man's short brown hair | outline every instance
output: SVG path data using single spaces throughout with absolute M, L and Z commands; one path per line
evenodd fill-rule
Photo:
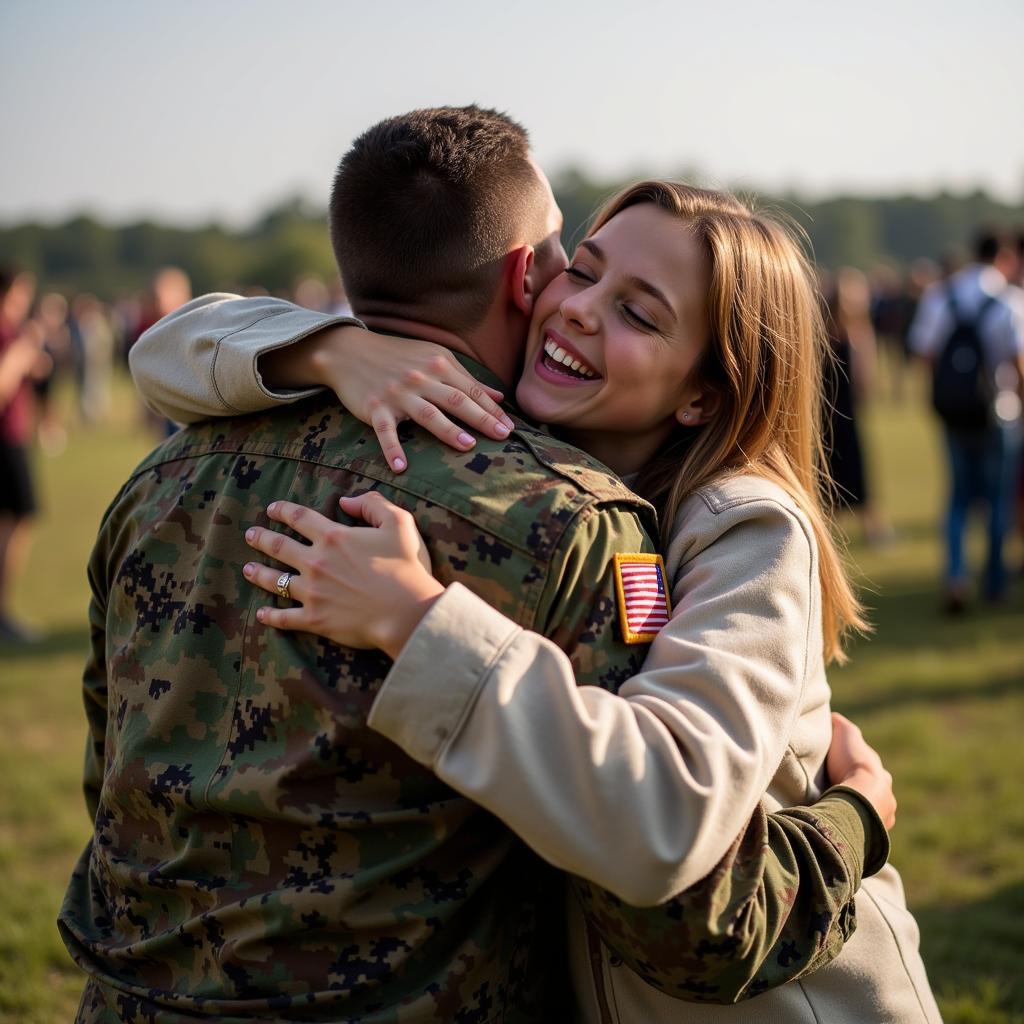
M 361 135 L 342 159 L 334 180 L 329 213 L 332 244 L 348 297 L 356 312 L 414 316 L 458 332 L 473 329 L 483 320 L 492 299 L 504 257 L 513 243 L 539 241 L 549 200 L 530 156 L 526 129 L 499 111 L 470 107 L 421 109 L 380 122 Z

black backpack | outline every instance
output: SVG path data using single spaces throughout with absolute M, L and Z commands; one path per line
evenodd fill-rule
M 992 296 L 987 296 L 972 319 L 963 318 L 951 290 L 948 294 L 949 307 L 953 318 L 953 327 L 934 365 L 932 385 L 932 403 L 935 410 L 946 425 L 957 430 L 982 430 L 992 424 L 995 387 L 993 376 L 987 365 L 979 328 L 984 316 L 997 300 Z

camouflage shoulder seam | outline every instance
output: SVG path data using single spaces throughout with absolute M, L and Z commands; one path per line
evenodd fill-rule
M 517 424 L 516 433 L 539 462 L 547 468 L 599 500 L 621 502 L 644 508 L 653 514 L 653 508 L 647 501 L 636 494 L 608 467 L 568 443 L 560 441 L 538 430 Z
M 385 496 L 393 500 L 399 494 L 444 509 L 453 516 L 486 529 L 497 539 L 540 565 L 546 565 L 552 553 L 562 542 L 568 530 L 579 522 L 580 513 L 593 510 L 600 504 L 592 494 L 572 481 L 568 488 L 563 474 L 554 474 L 546 464 L 538 463 L 555 481 L 554 490 L 560 495 L 559 506 L 561 514 L 549 521 L 549 528 L 560 522 L 561 527 L 550 539 L 550 544 L 543 549 L 535 549 L 526 544 L 518 531 L 510 527 L 508 518 L 481 510 L 462 507 L 458 496 L 437 486 L 432 480 L 427 487 L 410 471 L 398 476 L 375 464 L 373 460 L 360 457 L 348 460 L 310 459 L 298 445 L 280 445 L 250 441 L 228 443 L 222 435 L 212 442 L 199 444 L 188 443 L 166 448 L 162 445 L 148 455 L 133 472 L 108 511 L 112 511 L 126 489 L 147 472 L 181 461 L 198 459 L 209 455 L 254 456 L 290 459 L 345 471 L 366 481 L 366 489 L 386 488 Z M 635 498 L 630 511 L 637 511 Z
M 196 442 L 184 431 L 182 436 L 172 437 L 149 453 L 133 471 L 125 487 L 145 473 L 169 464 L 211 455 L 248 455 L 292 460 L 349 472 L 365 478 L 369 487 L 377 484 L 445 508 L 454 515 L 485 526 L 498 538 L 525 554 L 546 561 L 544 554 L 523 545 L 504 517 L 462 507 L 458 494 L 447 492 L 434 481 L 419 486 L 413 469 L 397 476 L 386 466 L 364 456 L 337 458 L 326 456 L 311 458 L 308 449 L 301 444 L 259 440 L 220 433 L 212 438 Z M 552 480 L 552 493 L 557 492 L 567 526 L 584 508 L 611 505 L 626 508 L 638 515 L 652 536 L 657 534 L 657 516 L 652 506 L 634 493 L 605 466 L 569 445 L 532 428 L 522 428 L 518 425 L 512 436 L 519 444 L 518 450 L 535 458 L 538 469 Z M 560 538 L 552 538 L 555 547 Z
M 156 447 L 137 465 L 128 478 L 128 484 L 147 471 L 172 463 L 216 454 L 227 455 L 253 455 L 316 464 L 330 468 L 345 469 L 350 467 L 341 462 L 324 459 L 311 459 L 300 443 L 283 444 L 263 441 L 229 442 L 223 434 L 211 441 L 202 443 L 190 442 L 171 444 L 174 438 Z

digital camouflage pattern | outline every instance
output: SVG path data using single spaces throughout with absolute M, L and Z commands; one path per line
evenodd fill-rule
M 90 730 L 84 789 L 96 829 L 73 874 L 58 923 L 69 950 L 89 976 L 79 1021 L 361 1021 L 373 1024 L 558 1020 L 551 994 L 566 987 L 557 948 L 561 935 L 560 879 L 501 824 L 365 726 L 369 709 L 391 662 L 380 652 L 348 649 L 311 635 L 274 631 L 254 618 L 268 596 L 243 578 L 248 526 L 267 525 L 266 505 L 284 496 L 340 519 L 336 498 L 373 488 L 414 514 L 441 582 L 459 581 L 521 624 L 550 636 L 570 654 L 579 682 L 615 689 L 637 669 L 645 648 L 621 644 L 616 624 L 612 553 L 652 550 L 650 509 L 601 466 L 524 424 L 504 443 L 482 441 L 469 454 L 452 451 L 416 429 L 402 428 L 411 469 L 396 478 L 378 452 L 373 433 L 324 395 L 282 410 L 197 425 L 166 441 L 136 470 L 105 516 L 90 564 L 92 652 L 83 683 Z M 755 840 L 737 878 L 762 878 L 783 919 L 793 902 L 792 876 L 774 893 L 774 855 Z M 719 926 L 718 892 L 731 890 L 729 872 L 684 908 L 693 915 L 692 941 Z M 849 871 L 810 881 L 844 905 L 856 886 Z M 578 882 L 614 945 L 616 907 Z M 736 957 L 731 949 L 703 959 L 707 984 Z

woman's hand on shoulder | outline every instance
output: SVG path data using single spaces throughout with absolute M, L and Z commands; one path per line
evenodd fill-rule
M 499 441 L 507 437 L 515 425 L 498 404 L 503 393 L 480 383 L 461 365 L 450 350 L 431 342 L 383 335 L 350 326 L 337 329 L 332 344 L 321 347 L 316 354 L 318 382 L 330 387 L 353 414 L 373 428 L 392 471 L 403 472 L 408 462 L 397 435 L 397 424 L 411 419 L 451 447 L 462 452 L 473 447 L 475 440 L 466 426 Z
M 272 530 L 252 526 L 246 533 L 246 541 L 256 550 L 294 569 L 289 575 L 257 562 L 246 563 L 244 574 L 249 581 L 292 602 L 289 607 L 265 606 L 257 610 L 258 621 L 273 627 L 313 633 L 354 648 L 379 648 L 395 658 L 443 587 L 431 574 L 429 556 L 411 514 L 372 491 L 354 498 L 339 499 L 344 513 L 366 522 L 368 527 L 348 526 L 332 521 L 315 510 L 286 501 L 273 502 L 268 508 L 268 517 L 288 526 L 310 543 L 304 543 Z

